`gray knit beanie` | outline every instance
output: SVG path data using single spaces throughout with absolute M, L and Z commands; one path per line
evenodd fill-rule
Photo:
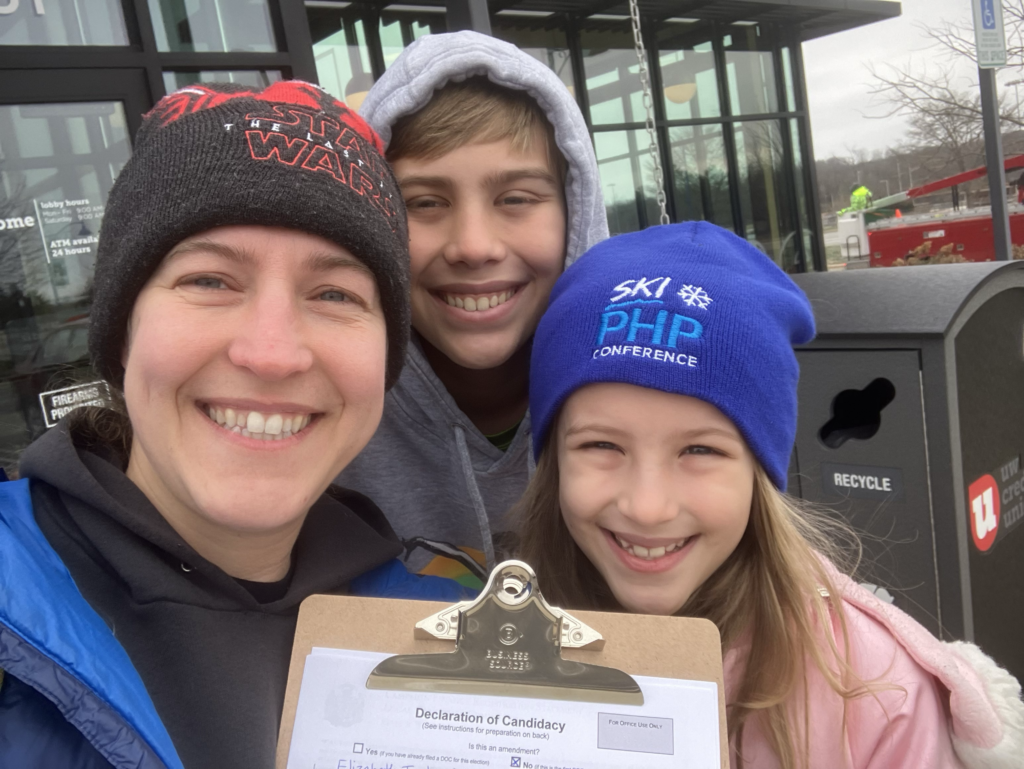
M 145 117 L 131 156 L 111 190 L 102 225 L 96 265 L 89 345 L 96 372 L 119 388 L 123 382 L 122 351 L 132 309 L 137 296 L 166 254 L 185 238 L 218 226 L 247 224 L 282 227 L 316 235 L 339 244 L 365 263 L 376 278 L 387 326 L 388 345 L 386 387 L 393 385 L 402 369 L 410 327 L 408 238 L 404 204 L 394 176 L 383 157 L 383 144 L 362 119 L 317 86 L 298 81 L 282 81 L 258 92 L 233 84 L 192 85 L 164 97 Z

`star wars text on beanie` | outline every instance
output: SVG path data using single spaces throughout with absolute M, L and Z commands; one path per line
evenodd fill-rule
M 687 222 L 614 237 L 595 246 L 568 269 L 557 282 L 534 339 L 531 362 L 530 400 L 535 455 L 539 455 L 561 406 L 574 391 L 589 384 L 606 382 L 625 383 L 693 397 L 713 404 L 732 420 L 776 486 L 785 491 L 789 460 L 796 432 L 798 366 L 792 345 L 807 343 L 815 336 L 813 314 L 806 296 L 770 258 L 738 236 L 706 222 Z
M 121 358 L 130 315 L 137 296 L 166 254 L 183 239 L 222 225 L 257 225 L 286 228 L 320 236 L 345 248 L 366 265 L 375 277 L 387 326 L 387 388 L 397 380 L 403 364 L 410 326 L 408 238 L 404 203 L 394 176 L 384 159 L 382 141 L 359 116 L 317 86 L 299 81 L 282 81 L 259 92 L 234 84 L 207 84 L 191 86 L 167 95 L 146 115 L 134 143 L 133 153 L 111 189 L 101 229 L 95 273 L 89 345 L 95 368 L 101 376 L 119 387 L 123 376 Z

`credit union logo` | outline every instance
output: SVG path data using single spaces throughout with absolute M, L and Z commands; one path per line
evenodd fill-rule
M 969 503 L 969 525 L 975 546 L 982 552 L 988 551 L 992 546 L 998 533 L 1000 513 L 1000 496 L 998 487 L 992 475 L 985 474 L 971 484 L 968 491 Z

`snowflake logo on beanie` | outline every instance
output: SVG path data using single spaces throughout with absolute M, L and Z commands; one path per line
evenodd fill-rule
M 706 309 L 713 300 L 704 290 L 702 287 L 689 285 L 682 286 L 678 294 L 687 305 L 692 307 L 696 306 L 702 309 Z

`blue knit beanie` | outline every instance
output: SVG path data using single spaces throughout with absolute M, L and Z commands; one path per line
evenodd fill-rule
M 564 272 L 552 291 L 550 304 L 537 329 L 532 350 L 530 396 L 535 455 L 539 455 L 559 409 L 574 391 L 591 383 L 626 383 L 694 397 L 712 404 L 732 420 L 776 486 L 783 491 L 796 430 L 798 366 L 792 346 L 810 341 L 815 334 L 812 310 L 806 296 L 772 260 L 740 237 L 707 222 L 687 222 L 614 237 L 595 246 Z

